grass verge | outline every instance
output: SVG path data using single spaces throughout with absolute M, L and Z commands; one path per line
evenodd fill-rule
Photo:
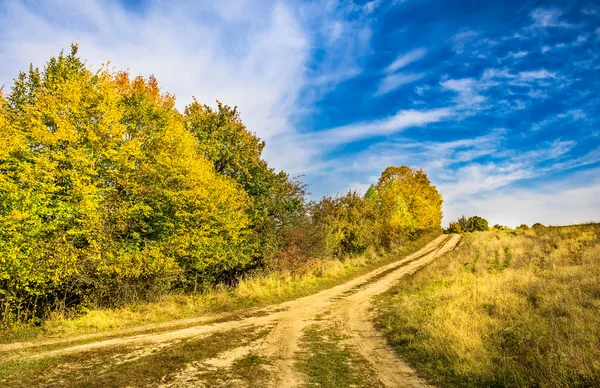
M 483 387 L 578 387 L 600 387 L 600 266 L 600 223 L 576 226 L 539 228 L 524 230 L 479 232 L 465 235 L 459 247 L 398 285 L 378 299 L 381 323 L 391 344 L 423 377 L 440 386 Z

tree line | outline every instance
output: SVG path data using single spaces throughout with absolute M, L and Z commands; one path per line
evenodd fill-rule
M 131 77 L 128 73 L 111 71 L 106 67 L 92 72 L 78 56 L 75 44 L 70 53 L 51 58 L 41 70 L 32 66 L 17 76 L 10 91 L 0 94 L 0 321 L 4 324 L 42 318 L 55 309 L 75 311 L 82 306 L 111 306 L 154 297 L 170 291 L 200 292 L 217 283 L 233 284 L 241 276 L 258 271 L 289 270 L 300 268 L 313 258 L 345 259 L 369 249 L 390 250 L 428 230 L 440 230 L 442 197 L 423 171 L 407 167 L 388 167 L 363 196 L 354 191 L 309 202 L 305 185 L 285 172 L 273 170 L 260 156 L 266 144 L 244 126 L 236 109 L 218 102 L 216 110 L 195 100 L 179 113 L 172 95 L 161 92 L 156 78 Z

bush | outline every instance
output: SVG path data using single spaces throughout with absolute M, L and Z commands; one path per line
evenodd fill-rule
M 446 230 L 446 233 L 463 233 L 463 229 L 461 225 L 457 222 L 451 222 Z
M 478 231 L 485 231 L 489 230 L 488 221 L 482 217 L 476 216 L 468 217 L 462 216 L 456 221 L 450 223 L 447 232 L 450 233 L 462 233 Z

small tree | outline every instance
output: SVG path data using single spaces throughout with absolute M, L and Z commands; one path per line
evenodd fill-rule
M 459 233 L 479 231 L 485 231 L 489 230 L 488 221 L 482 217 L 476 216 L 468 217 L 462 216 L 455 222 L 451 222 L 447 231 L 449 233 Z
M 463 233 L 464 230 L 458 222 L 451 222 L 446 230 L 447 233 Z
M 468 222 L 470 231 L 485 231 L 489 230 L 488 221 L 485 219 L 481 217 L 477 216 L 473 216 L 468 219 Z

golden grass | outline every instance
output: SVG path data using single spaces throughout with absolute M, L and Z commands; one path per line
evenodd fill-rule
M 308 269 L 299 275 L 286 272 L 275 272 L 259 274 L 241 279 L 235 287 L 220 286 L 201 294 L 186 294 L 176 293 L 164 295 L 154 302 L 140 303 L 116 309 L 93 309 L 76 318 L 67 318 L 57 313 L 38 327 L 22 326 L 0 332 L 0 342 L 12 342 L 17 341 L 68 337 L 85 334 L 106 332 L 108 336 L 110 331 L 198 316 L 209 313 L 232 311 L 244 308 L 264 306 L 308 295 L 343 282 L 419 249 L 437 236 L 430 234 L 410 243 L 391 254 L 380 254 L 370 251 L 360 256 L 341 261 L 330 259 L 314 260 Z
M 529 386 L 552 387 L 581 386 L 600 386 L 600 224 L 540 228 L 512 231 L 495 231 L 467 234 L 457 249 L 404 282 L 380 299 L 381 319 L 391 344 L 427 378 L 441 386 L 509 386 L 514 387 Z

